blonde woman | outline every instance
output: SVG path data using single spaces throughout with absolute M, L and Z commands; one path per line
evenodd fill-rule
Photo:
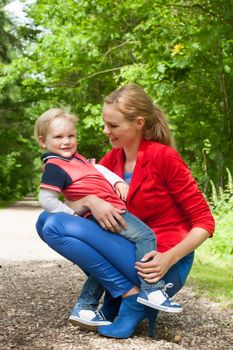
M 173 147 L 172 137 L 165 118 L 161 111 L 141 87 L 135 84 L 130 84 L 116 90 L 105 98 L 103 109 L 104 132 L 107 136 L 113 148 L 99 163 L 126 180 L 129 184 L 129 190 L 127 200 L 127 209 L 149 226 L 156 236 L 158 249 L 145 254 L 141 262 L 135 263 L 135 246 L 119 235 L 110 236 L 106 230 L 114 232 L 119 230 L 119 223 L 122 219 L 119 209 L 97 196 L 90 195 L 68 205 L 79 215 L 89 209 L 102 229 L 95 223 L 77 216 L 71 216 L 56 214 L 52 216 L 46 213 L 41 214 L 37 224 L 38 232 L 49 245 L 65 257 L 70 258 L 71 245 L 77 257 L 76 263 L 81 267 L 83 257 L 85 261 L 85 268 L 92 266 L 93 256 L 96 260 L 95 268 L 88 272 L 102 283 L 114 298 L 121 296 L 121 303 L 118 316 L 114 322 L 116 311 L 114 300 L 106 300 L 101 311 L 106 318 L 111 317 L 112 324 L 101 326 L 97 329 L 101 335 L 117 338 L 128 338 L 133 334 L 137 326 L 144 318 L 148 318 L 150 322 L 149 334 L 153 335 L 154 327 L 157 311 L 150 313 L 145 305 L 150 304 L 150 296 L 146 294 L 140 296 L 138 275 L 150 284 L 157 283 L 162 278 L 166 285 L 170 281 L 167 292 L 170 298 L 183 286 L 192 266 L 195 249 L 214 233 L 214 222 L 213 217 L 207 204 L 188 168 L 180 156 Z

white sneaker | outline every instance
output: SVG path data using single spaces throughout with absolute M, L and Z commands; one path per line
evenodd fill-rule
M 96 311 L 91 310 L 79 309 L 78 307 L 74 307 L 71 314 L 69 318 L 69 322 L 76 326 L 80 326 L 87 329 L 98 329 L 96 328 L 102 325 L 110 325 L 111 323 L 110 321 L 106 320 L 106 319 L 102 312 L 100 311 L 94 310 Z
M 167 284 L 164 289 L 158 289 L 151 292 L 147 292 L 146 290 L 142 290 L 139 294 L 137 299 L 137 303 L 138 302 L 152 308 L 162 311 L 173 313 L 177 313 L 182 312 L 183 309 L 181 305 L 172 301 L 169 297 L 165 291 L 167 287 L 171 287 L 171 284 Z

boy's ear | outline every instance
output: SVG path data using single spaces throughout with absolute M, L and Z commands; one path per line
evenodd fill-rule
M 138 129 L 140 130 L 144 128 L 145 123 L 145 119 L 142 117 L 140 116 L 136 118 L 136 124 Z
M 43 136 L 39 136 L 38 138 L 39 144 L 42 149 L 46 149 L 47 147 L 46 148 L 45 138 Z

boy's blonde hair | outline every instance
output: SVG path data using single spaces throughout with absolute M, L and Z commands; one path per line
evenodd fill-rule
M 52 121 L 57 118 L 63 118 L 72 122 L 75 126 L 78 120 L 78 117 L 65 111 L 64 109 L 60 108 L 52 108 L 43 113 L 36 121 L 34 129 L 34 135 L 37 141 L 39 142 L 39 137 L 46 137 L 48 130 L 49 127 Z

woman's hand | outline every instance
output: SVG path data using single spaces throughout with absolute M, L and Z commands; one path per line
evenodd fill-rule
M 104 200 L 94 195 L 88 195 L 80 200 L 73 202 L 66 202 L 66 204 L 72 208 L 77 214 L 81 215 L 89 210 L 90 210 L 92 214 L 99 224 L 103 229 L 108 230 L 112 232 L 121 232 L 122 228 L 126 229 L 127 226 L 125 221 L 121 215 L 126 211 L 124 210 L 120 210 Z
M 90 195 L 88 199 L 88 206 L 91 211 L 92 214 L 98 222 L 102 228 L 103 228 L 112 232 L 121 232 L 122 228 L 126 229 L 127 227 L 126 223 L 122 216 L 121 216 L 125 211 L 126 210 L 121 210 L 115 207 L 111 204 L 100 198 L 94 195 Z
M 139 275 L 144 278 L 146 282 L 151 283 L 155 283 L 161 279 L 166 273 L 172 265 L 173 266 L 178 261 L 188 254 L 192 252 L 199 246 L 209 237 L 209 233 L 205 229 L 196 227 L 192 228 L 185 238 L 175 246 L 167 251 L 163 253 L 161 253 L 154 251 L 147 253 L 143 258 L 141 262 L 137 262 L 135 267 Z M 142 262 L 147 261 L 149 262 Z
M 166 273 L 173 264 L 171 255 L 167 252 L 163 253 L 160 253 L 155 251 L 151 251 L 144 256 L 141 262 L 136 262 L 135 268 L 136 268 L 138 275 L 140 275 L 146 282 L 151 283 L 155 283 L 159 281 Z

